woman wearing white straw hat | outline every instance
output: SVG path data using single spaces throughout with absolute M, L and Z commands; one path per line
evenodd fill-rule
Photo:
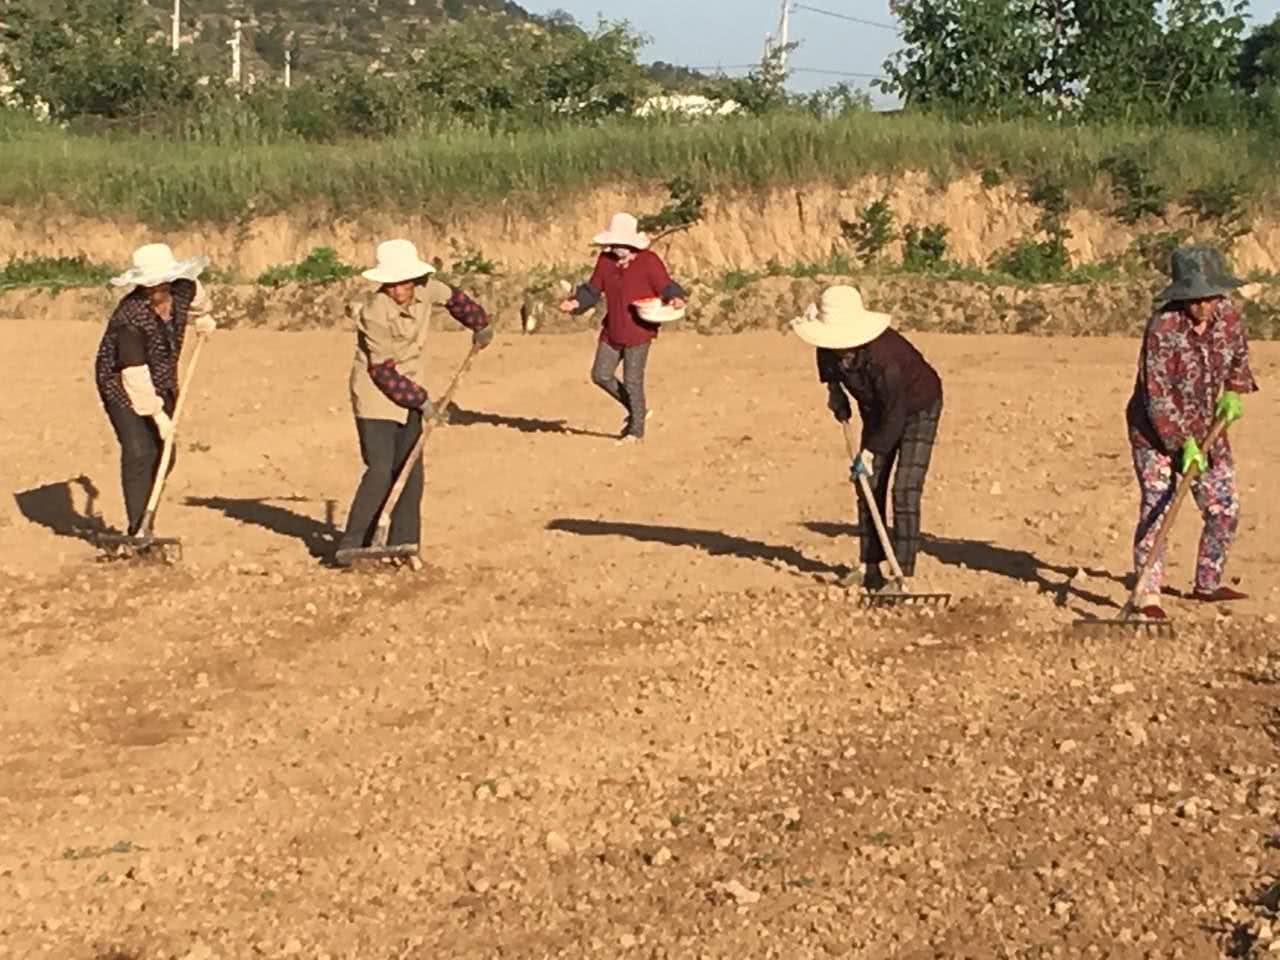
M 102 403 L 121 446 L 121 472 L 129 535 L 137 534 L 159 464 L 163 444 L 173 430 L 171 420 L 178 394 L 178 368 L 188 320 L 202 333 L 212 333 L 216 325 L 209 313 L 208 297 L 197 278 L 209 261 L 201 255 L 178 261 L 167 244 L 142 245 L 133 254 L 130 268 L 110 281 L 113 285 L 127 290 L 110 317 L 96 356 L 95 380 Z M 173 469 L 176 450 L 168 468 Z
M 942 410 L 942 385 L 938 374 L 910 342 L 890 327 L 890 316 L 865 309 L 859 290 L 850 286 L 833 286 L 823 292 L 819 306 L 810 306 L 804 317 L 794 320 L 791 327 L 803 341 L 817 348 L 818 377 L 828 388 L 828 407 L 841 424 L 851 420 L 850 395 L 857 404 L 862 422 L 861 449 L 850 468 L 854 476 L 866 475 L 871 482 L 878 508 L 884 517 L 891 471 L 895 469 L 892 487 L 893 514 L 891 544 L 905 577 L 913 577 L 921 540 L 921 500 Z M 865 568 L 861 583 L 872 591 L 886 585 L 878 564 L 885 559 L 866 505 L 858 497 L 859 527 L 862 532 L 860 555 Z
M 376 265 L 361 275 L 378 286 L 376 291 L 355 313 L 357 340 L 349 381 L 352 406 L 365 471 L 353 499 L 338 550 L 368 547 L 375 532 L 378 515 L 399 471 L 422 430 L 424 419 L 435 412 L 422 381 L 425 371 L 425 345 L 433 306 L 443 308 L 453 319 L 473 332 L 473 343 L 482 348 L 492 342 L 494 330 L 484 309 L 464 292 L 430 277 L 436 269 L 421 259 L 413 242 L 398 239 L 382 242 L 376 249 Z M 397 503 L 392 508 L 387 546 L 417 545 L 420 538 L 420 506 L 423 489 L 423 468 L 420 460 L 412 469 Z
M 616 213 L 607 228 L 591 241 L 602 249 L 590 280 L 576 290 L 575 296 L 560 303 L 561 311 L 578 314 L 596 306 L 603 296 L 607 308 L 591 374 L 592 381 L 626 409 L 627 414 L 619 439 L 623 443 L 643 440 L 648 412 L 645 393 L 645 374 L 650 347 L 661 323 L 682 317 L 687 294 L 670 276 L 661 258 L 649 249 L 650 241 L 632 214 Z M 615 374 L 620 362 L 623 367 L 623 379 L 620 383 Z

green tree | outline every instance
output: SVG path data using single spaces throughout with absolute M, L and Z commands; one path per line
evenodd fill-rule
M 1258 27 L 1243 41 L 1238 66 L 1236 82 L 1240 88 L 1250 93 L 1269 88 L 1273 89 L 1280 88 L 1280 15 L 1269 23 Z
M 0 50 L 0 62 L 17 82 L 19 95 L 27 102 L 44 99 L 53 116 L 63 118 L 88 115 L 112 118 L 160 112 L 176 104 L 194 99 L 199 92 L 194 73 L 184 58 L 174 58 L 136 0 L 17 0 L 6 14 L 12 24 L 13 39 Z

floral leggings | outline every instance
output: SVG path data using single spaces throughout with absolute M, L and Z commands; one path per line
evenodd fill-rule
M 1221 585 L 1228 551 L 1237 531 L 1239 511 L 1233 463 L 1229 452 L 1223 450 L 1223 456 L 1211 456 L 1209 470 L 1193 481 L 1191 491 L 1204 519 L 1195 574 L 1196 591 L 1212 592 Z M 1161 519 L 1176 490 L 1173 460 L 1161 452 L 1145 447 L 1133 446 L 1133 460 L 1141 491 L 1141 507 L 1134 542 L 1135 570 L 1140 570 L 1147 559 Z M 1163 584 L 1164 558 L 1163 551 L 1150 572 L 1144 592 L 1158 595 Z

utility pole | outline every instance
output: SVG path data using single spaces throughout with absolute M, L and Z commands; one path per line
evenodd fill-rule
M 291 89 L 292 54 L 292 50 L 287 48 L 284 53 L 284 85 L 286 89 Z
M 172 34 L 171 41 L 172 53 L 176 54 L 179 52 L 180 40 L 180 24 L 181 0 L 174 0 L 174 4 L 172 18 Z
M 234 21 L 234 30 L 232 39 L 227 42 L 232 51 L 232 59 L 231 78 L 234 83 L 239 84 L 241 80 L 241 39 L 242 23 L 238 19 Z

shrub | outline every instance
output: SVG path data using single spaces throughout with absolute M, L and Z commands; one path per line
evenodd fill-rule
M 54 257 L 34 256 L 10 259 L 0 271 L 0 290 L 22 287 L 38 287 L 56 290 L 72 287 L 95 286 L 104 283 L 117 272 L 113 267 L 92 263 L 82 256 L 70 257 Z
M 945 266 L 946 262 L 948 227 L 940 224 L 931 225 L 921 228 L 914 224 L 909 224 L 903 230 L 903 268 L 915 272 L 927 272 L 939 269 Z
M 356 268 L 342 262 L 334 250 L 327 247 L 314 248 L 302 261 L 295 264 L 274 266 L 263 272 L 255 281 L 261 286 L 278 287 L 287 283 L 320 284 L 336 281 L 352 276 L 357 272 Z
M 1129 149 L 1108 156 L 1100 164 L 1101 170 L 1109 174 L 1112 184 L 1112 194 L 1117 204 L 1113 212 L 1117 219 L 1126 224 L 1133 224 L 1146 216 L 1164 216 L 1168 202 L 1167 191 L 1160 184 L 1153 182 L 1150 162 L 1135 149 Z
M 865 264 L 873 263 L 895 239 L 894 216 L 886 196 L 876 200 L 859 212 L 859 219 L 855 222 L 840 220 L 841 233 L 845 240 L 853 244 L 860 260 Z
M 1198 224 L 1208 227 L 1225 249 L 1229 250 L 1239 238 L 1247 234 L 1250 228 L 1243 205 L 1244 190 L 1240 181 L 1234 177 L 1220 176 L 1205 185 L 1191 191 L 1185 201 L 1185 205 L 1193 214 Z

